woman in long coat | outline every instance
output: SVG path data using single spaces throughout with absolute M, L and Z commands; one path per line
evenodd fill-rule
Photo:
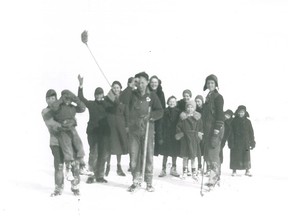
M 159 176 L 159 177 L 163 177 L 166 176 L 166 169 L 167 161 L 169 156 L 172 157 L 172 166 L 170 172 L 170 173 L 173 176 L 177 177 L 181 176 L 177 173 L 176 166 L 176 162 L 180 152 L 180 146 L 179 142 L 175 138 L 176 130 L 176 126 L 178 122 L 180 113 L 180 110 L 176 107 L 177 101 L 176 97 L 172 96 L 170 97 L 169 97 L 167 101 L 168 107 L 164 110 L 163 121 L 163 144 L 160 146 L 159 151 L 159 155 L 163 155 L 162 170 Z
M 149 83 L 149 90 L 155 92 L 159 99 L 163 109 L 165 109 L 166 104 L 165 97 L 164 93 L 162 89 L 161 80 L 155 75 L 151 77 Z M 155 134 L 154 143 L 155 141 L 154 150 L 154 156 L 158 156 L 159 154 L 159 149 L 161 144 L 162 146 L 163 142 L 163 120 L 162 118 L 156 121 L 155 122 Z
M 221 141 L 223 137 L 224 131 L 224 114 L 223 110 L 224 100 L 222 96 L 216 88 L 218 87 L 218 80 L 215 75 L 211 74 L 206 78 L 205 83 L 203 90 L 209 89 L 209 92 L 204 103 L 202 115 L 204 136 L 203 138 L 204 148 L 204 159 L 210 167 L 211 171 L 209 175 L 209 180 L 207 184 L 209 186 L 214 186 L 220 179 L 220 157 Z
M 122 86 L 120 82 L 114 81 L 112 84 L 112 88 L 109 92 L 105 98 L 108 108 L 106 109 L 107 115 L 108 124 L 110 128 L 109 147 L 110 152 L 110 156 L 107 161 L 106 170 L 105 175 L 108 176 L 110 169 L 110 163 L 111 155 L 117 155 L 117 174 L 121 176 L 126 176 L 122 169 L 121 164 L 121 155 L 125 155 L 128 154 L 128 121 L 129 115 L 128 110 L 128 106 L 121 102 L 119 98 Z
M 236 175 L 236 170 L 246 170 L 245 175 L 252 176 L 250 172 L 251 165 L 250 150 L 254 149 L 255 147 L 254 131 L 250 120 L 248 119 L 249 115 L 247 111 L 245 106 L 240 105 L 235 113 L 235 117 L 232 122 L 231 127 L 231 136 L 230 134 L 228 145 L 231 150 L 230 153 L 230 167 L 233 171 L 232 176 Z

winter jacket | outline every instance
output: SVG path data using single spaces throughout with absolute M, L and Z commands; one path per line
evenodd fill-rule
M 226 119 L 224 122 L 224 133 L 221 144 L 221 147 L 224 148 L 226 143 L 228 140 L 231 133 L 231 124 L 233 120 L 232 116 L 230 119 Z
M 61 128 L 61 124 L 55 121 L 53 117 L 53 112 L 50 107 L 46 107 L 46 108 L 42 110 L 42 117 L 49 131 L 50 137 L 50 146 L 59 146 L 58 138 L 59 134 L 59 129 Z
M 121 93 L 119 98 L 122 103 L 127 105 L 129 108 L 129 105 L 130 103 L 133 90 L 129 85 L 128 87 L 124 89 Z
M 83 88 L 78 87 L 78 96 L 83 103 L 85 104 L 88 109 L 89 113 L 89 118 L 86 131 L 87 134 L 91 134 L 95 133 L 99 135 L 108 134 L 109 134 L 109 125 L 108 125 L 106 109 L 108 106 L 104 100 L 100 101 L 94 100 L 87 100 L 84 96 L 83 92 Z

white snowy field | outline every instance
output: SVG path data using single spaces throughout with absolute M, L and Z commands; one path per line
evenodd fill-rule
M 287 141 L 288 101 L 287 93 L 288 43 L 288 2 L 281 0 L 218 0 L 195 1 L 191 0 L 61 0 L 0 1 L 1 26 L 0 31 L 1 111 L 1 142 L 0 215 L 111 215 L 115 214 L 126 215 L 173 214 L 224 215 L 262 214 L 287 215 L 286 203 L 288 175 L 286 161 L 288 149 Z M 92 100 L 95 87 L 102 86 L 106 92 L 110 89 L 93 61 L 87 49 L 79 38 L 83 30 L 88 30 L 90 48 L 110 81 L 119 80 L 125 87 L 127 78 L 144 70 L 150 75 L 157 75 L 163 80 L 163 87 L 166 97 L 174 95 L 180 99 L 182 91 L 187 88 L 191 89 L 194 97 L 202 92 L 205 77 L 212 73 L 218 75 L 220 90 L 225 100 L 224 108 L 235 110 L 240 103 L 246 105 L 254 127 L 257 147 L 252 151 L 252 179 L 245 176 L 231 177 L 229 167 L 229 149 L 225 148 L 221 187 L 203 197 L 200 196 L 200 185 L 194 183 L 189 179 L 185 181 L 169 176 L 162 179 L 158 178 L 161 167 L 162 157 L 155 157 L 154 184 L 156 192 L 151 194 L 143 190 L 131 195 L 125 190 L 131 183 L 131 175 L 126 172 L 127 177 L 118 177 L 115 172 L 116 160 L 112 158 L 114 165 L 108 178 L 109 184 L 85 184 L 86 177 L 82 177 L 80 201 L 71 195 L 69 183 L 65 182 L 64 196 L 53 198 L 48 197 L 54 188 L 53 171 L 53 158 L 49 148 L 49 135 L 41 116 L 41 111 L 46 105 L 44 96 L 47 90 L 54 87 L 59 95 L 62 89 L 69 89 L 76 93 L 78 85 L 77 76 L 80 72 L 84 77 L 84 94 Z M 88 155 L 88 146 L 85 132 L 88 115 L 88 111 L 78 116 L 78 129 Z M 125 171 L 128 165 L 128 156 L 124 156 L 122 164 Z M 182 170 L 182 161 L 178 159 L 178 172 Z
M 288 148 L 281 136 L 277 136 L 269 131 L 276 125 L 280 125 L 278 133 L 284 132 L 284 120 L 268 120 L 264 122 L 253 122 L 255 130 L 257 144 L 251 155 L 252 159 L 252 178 L 244 176 L 244 171 L 238 172 L 238 176 L 232 178 L 229 166 L 229 148 L 225 147 L 223 170 L 221 186 L 201 197 L 200 192 L 200 183 L 195 183 L 190 178 L 183 180 L 168 175 L 163 178 L 158 178 L 161 168 L 162 156 L 154 157 L 154 184 L 156 191 L 152 193 L 146 192 L 144 188 L 133 194 L 126 191 L 127 187 L 131 184 L 131 175 L 127 172 L 128 162 L 128 156 L 124 156 L 122 162 L 126 177 L 119 177 L 116 173 L 116 157 L 112 157 L 112 166 L 110 174 L 107 178 L 109 184 L 85 184 L 86 176 L 82 177 L 81 184 L 81 195 L 79 199 L 73 196 L 70 190 L 69 184 L 66 180 L 63 196 L 57 197 L 48 197 L 53 190 L 53 159 L 48 146 L 48 133 L 43 135 L 42 143 L 30 143 L 30 151 L 24 146 L 18 146 L 16 151 L 11 147 L 5 147 L 6 151 L 13 152 L 6 160 L 2 169 L 3 174 L 1 178 L 1 204 L 0 215 L 99 215 L 103 214 L 108 215 L 118 214 L 123 215 L 147 215 L 152 212 L 156 215 L 194 214 L 203 215 L 219 214 L 224 215 L 262 214 L 269 215 L 287 215 L 286 201 L 288 177 L 285 160 Z M 178 172 L 182 171 L 182 160 L 178 158 Z M 87 141 L 83 135 L 86 151 L 88 154 Z

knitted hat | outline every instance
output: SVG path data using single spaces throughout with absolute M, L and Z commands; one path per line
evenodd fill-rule
M 119 81 L 115 81 L 112 83 L 112 87 L 115 85 L 119 85 L 122 90 L 122 86 L 120 82 Z
M 149 80 L 149 76 L 146 72 L 142 71 L 144 72 L 141 72 L 135 75 L 135 78 L 139 78 L 142 77 L 146 79 L 148 82 Z
M 207 88 L 207 81 L 209 80 L 213 80 L 215 82 L 215 86 L 218 87 L 218 78 L 213 74 L 210 75 L 206 78 L 204 87 L 203 88 L 204 92 Z
M 186 93 L 190 95 L 191 98 L 192 96 L 192 92 L 188 89 L 187 89 L 183 91 L 182 95 L 184 98 L 184 94 L 186 94 Z
M 49 89 L 46 93 L 46 98 L 54 96 L 57 97 L 57 94 L 55 90 L 53 89 Z
M 233 114 L 233 111 L 229 109 L 224 112 L 225 116 L 226 114 L 231 116 L 232 118 Z
M 196 102 L 193 100 L 189 100 L 188 103 L 187 101 L 185 107 L 187 108 L 190 104 L 194 109 L 195 111 L 196 109 Z
M 167 101 L 167 105 L 168 105 L 170 100 L 173 99 L 177 100 L 178 99 L 174 96 L 170 96 Z
M 102 88 L 100 87 L 99 87 L 95 89 L 94 95 L 104 94 L 104 92 Z
M 195 102 L 196 100 L 196 99 L 200 99 L 202 102 L 203 105 L 204 101 L 203 96 L 199 95 L 198 95 L 195 97 Z

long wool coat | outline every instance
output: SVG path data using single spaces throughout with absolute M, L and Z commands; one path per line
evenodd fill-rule
M 201 114 L 200 114 L 196 112 L 192 116 L 188 116 L 186 119 L 182 120 L 180 119 L 176 127 L 176 133 L 180 133 L 180 132 L 184 133 L 184 135 L 180 140 L 180 157 L 188 157 L 189 159 L 193 159 L 199 155 L 200 153 L 200 139 L 198 135 L 198 132 L 203 132 L 203 126 L 201 118 Z
M 159 154 L 161 143 L 163 143 L 163 118 L 161 118 L 156 121 L 155 122 L 155 130 L 154 143 L 155 141 L 154 150 L 154 156 L 158 156 Z M 166 103 L 165 98 L 164 92 L 163 92 L 161 84 L 160 83 L 156 91 L 154 91 L 158 97 L 160 101 L 163 111 L 165 108 Z M 150 89 L 149 87 L 150 91 L 152 91 L 151 87 Z
M 165 109 L 163 119 L 163 144 L 160 146 L 159 150 L 159 154 L 166 156 L 176 157 L 179 156 L 180 152 L 180 143 L 175 138 L 176 130 L 176 126 L 179 120 L 180 111 L 177 107 L 171 108 L 169 107 Z
M 231 150 L 230 153 L 230 168 L 234 170 L 238 170 L 249 169 L 251 168 L 250 151 L 250 147 L 254 148 L 255 146 L 254 132 L 253 129 L 251 122 L 246 116 L 242 118 L 241 118 L 237 116 L 233 120 L 231 124 L 231 134 L 229 138 L 228 145 Z
M 224 118 L 225 120 L 223 109 L 224 101 L 222 95 L 217 92 L 219 91 L 215 90 L 207 95 L 206 100 L 203 106 L 202 118 L 203 124 L 203 130 L 204 134 L 203 138 L 204 150 L 204 156 L 205 160 L 211 163 L 215 162 L 220 165 L 220 157 L 219 157 L 221 145 L 221 141 L 223 137 L 224 129 Z M 218 135 L 214 135 L 214 130 L 219 130 Z
M 105 98 L 105 102 L 107 103 L 107 109 L 106 107 L 108 126 L 109 124 L 110 129 L 109 144 L 110 154 L 115 155 L 123 155 L 128 153 L 128 136 L 126 130 L 127 127 L 128 129 L 128 120 L 129 116 L 128 109 L 127 105 L 124 104 L 114 97 L 113 96 L 113 92 L 112 94 L 111 90 Z

